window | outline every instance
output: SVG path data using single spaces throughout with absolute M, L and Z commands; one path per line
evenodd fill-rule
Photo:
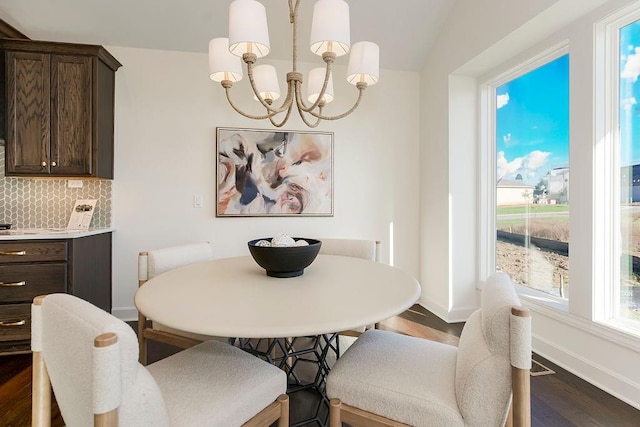
M 569 274 L 568 267 L 569 239 L 569 56 L 563 49 L 513 71 L 493 85 L 495 106 L 494 112 L 495 180 L 495 268 L 509 273 L 514 281 L 522 285 L 564 299 L 568 298 Z
M 619 195 L 617 214 L 617 221 L 619 229 L 619 241 L 615 250 L 617 250 L 616 258 L 620 260 L 616 283 L 612 290 L 613 294 L 613 318 L 635 321 L 640 321 L 640 107 L 636 104 L 640 97 L 640 84 L 637 79 L 640 74 L 640 19 L 617 28 L 618 45 L 616 50 L 618 70 L 617 124 L 619 141 L 614 146 L 616 166 L 613 173 L 619 173 L 619 189 L 614 188 L 614 194 Z

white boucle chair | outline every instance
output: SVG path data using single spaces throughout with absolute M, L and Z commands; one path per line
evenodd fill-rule
M 327 255 L 337 255 L 357 258 L 379 262 L 380 260 L 380 242 L 375 240 L 352 239 L 318 238 L 322 243 L 319 253 Z M 378 326 L 376 325 L 367 325 L 354 330 L 340 331 L 341 336 L 342 335 L 359 337 L 365 330 Z
M 212 246 L 207 242 L 168 247 L 139 253 L 138 258 L 138 274 L 139 286 L 143 285 L 150 279 L 167 271 L 189 264 L 206 261 L 213 259 L 213 253 Z M 138 319 L 138 332 L 140 363 L 147 364 L 147 340 L 149 339 L 172 345 L 181 348 L 187 348 L 207 340 L 227 341 L 226 338 L 196 334 L 171 328 L 150 319 L 139 312 Z
M 32 426 L 49 426 L 51 421 L 51 391 L 52 387 L 65 424 L 70 427 L 103 426 L 254 426 L 268 426 L 277 420 L 279 427 L 288 426 L 289 401 L 286 394 L 287 380 L 283 371 L 235 347 L 216 341 L 207 341 L 145 367 L 138 362 L 138 343 L 133 329 L 119 319 L 83 300 L 68 294 L 52 294 L 35 298 L 32 307 L 33 394 Z
M 498 426 L 505 425 L 530 426 L 529 372 L 531 365 L 531 334 L 529 311 L 522 308 L 510 277 L 504 273 L 496 273 L 485 282 L 481 297 L 481 308 L 472 314 L 463 328 L 458 348 L 441 343 L 379 330 L 369 330 L 360 337 L 334 365 L 327 379 L 327 394 L 330 399 L 330 426 L 335 427 L 344 422 L 352 426 L 388 425 L 397 426 Z M 508 412 L 513 393 L 513 411 Z
M 364 259 L 372 261 L 379 261 L 379 248 L 380 242 L 373 240 L 350 239 L 318 238 L 322 243 L 319 253 L 321 254 L 346 256 Z

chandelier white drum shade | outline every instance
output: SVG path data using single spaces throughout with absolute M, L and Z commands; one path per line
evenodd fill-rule
M 229 50 L 229 38 L 214 38 L 209 43 L 209 64 L 210 78 L 215 81 L 219 81 L 228 80 L 234 82 L 240 81 L 243 77 L 241 64 L 238 57 L 233 55 Z
M 214 38 L 209 44 L 209 75 L 212 80 L 220 82 L 225 90 L 227 99 L 234 110 L 246 117 L 253 119 L 268 119 L 275 127 L 281 127 L 286 123 L 295 105 L 304 123 L 310 127 L 315 127 L 323 120 L 336 120 L 347 116 L 357 108 L 367 87 L 379 81 L 379 49 L 376 44 L 368 41 L 356 43 L 351 47 L 350 38 L 349 5 L 343 0 L 318 0 L 314 5 L 309 46 L 312 52 L 322 57 L 326 66 L 310 70 L 307 82 L 306 97 L 302 95 L 303 75 L 298 70 L 298 10 L 301 0 L 288 0 L 293 37 L 292 70 L 286 74 L 287 91 L 280 107 L 272 104 L 281 97 L 276 70 L 272 65 L 255 65 L 257 60 L 270 52 L 270 46 L 265 6 L 256 0 L 234 0 L 229 7 L 229 38 Z M 338 115 L 327 115 L 323 112 L 324 106 L 334 99 L 332 75 L 332 66 L 336 58 L 350 52 L 346 79 L 358 89 L 357 99 L 350 109 Z M 231 99 L 230 90 L 234 83 L 240 81 L 243 75 L 240 57 L 246 65 L 246 73 L 255 98 L 266 111 L 257 115 L 246 113 L 238 108 Z M 279 114 L 285 114 L 282 119 L 275 119 Z
M 239 57 L 246 53 L 253 53 L 258 58 L 265 56 L 269 53 L 270 47 L 266 14 L 265 7 L 257 1 L 253 0 L 237 0 L 232 2 L 229 8 L 229 44 L 228 48 L 231 53 Z
M 325 52 L 330 51 L 334 52 L 338 57 L 349 53 L 350 43 L 350 31 L 349 8 L 348 4 L 343 0 L 320 0 L 314 5 L 310 39 L 310 48 L 313 53 L 320 56 Z

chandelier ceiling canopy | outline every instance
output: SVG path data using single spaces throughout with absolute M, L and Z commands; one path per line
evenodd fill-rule
M 209 75 L 212 80 L 219 82 L 225 90 L 227 99 L 234 110 L 245 117 L 253 119 L 268 119 L 275 127 L 282 127 L 287 121 L 295 105 L 304 123 L 310 127 L 315 127 L 323 120 L 336 120 L 347 116 L 357 108 L 367 87 L 376 83 L 379 78 L 379 48 L 375 43 L 364 41 L 350 45 L 349 5 L 343 0 L 318 0 L 314 5 L 309 46 L 313 53 L 322 57 L 326 66 L 311 69 L 308 75 L 305 101 L 302 94 L 303 74 L 298 71 L 298 10 L 301 0 L 288 0 L 293 43 L 292 56 L 292 70 L 286 74 L 287 92 L 280 106 L 272 104 L 281 97 L 275 66 L 266 64 L 255 65 L 258 59 L 269 54 L 270 46 L 265 6 L 256 0 L 234 0 L 229 7 L 229 38 L 214 38 L 209 43 Z M 358 96 L 352 107 L 341 114 L 330 116 L 324 114 L 324 106 L 334 99 L 332 66 L 336 58 L 350 53 L 347 69 L 347 81 L 358 88 Z M 265 113 L 257 115 L 246 113 L 238 108 L 230 98 L 230 88 L 244 77 L 240 57 L 246 65 L 246 71 L 255 99 L 264 107 Z

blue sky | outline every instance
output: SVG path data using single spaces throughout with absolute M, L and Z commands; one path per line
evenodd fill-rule
M 635 22 L 621 29 L 620 34 L 620 113 L 621 151 L 621 165 L 626 166 L 640 163 L 640 106 L 637 102 L 640 98 L 640 84 L 637 79 L 640 74 L 640 22 Z
M 569 56 L 565 55 L 496 88 L 497 104 L 496 120 L 497 164 L 497 179 L 503 178 L 513 180 L 519 173 L 525 182 L 534 185 L 550 170 L 557 167 L 567 167 L 569 163 Z

